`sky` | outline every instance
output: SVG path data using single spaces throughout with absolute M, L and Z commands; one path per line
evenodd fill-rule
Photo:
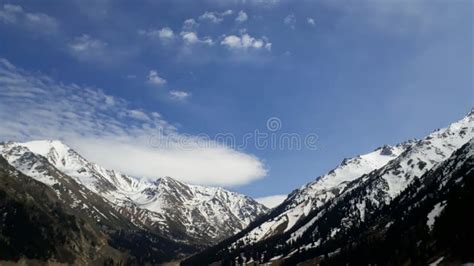
M 366 153 L 380 146 L 423 136 L 460 118 L 474 106 L 473 61 L 473 2 L 468 0 L 401 0 L 321 1 L 257 0 L 131 1 L 121 0 L 71 1 L 49 0 L 40 1 L 0 0 L 0 140 L 60 139 L 91 160 L 105 166 L 142 178 L 169 176 L 188 183 L 221 186 L 270 202 L 280 201 L 286 194 L 334 168 L 344 158 Z M 256 132 L 279 138 L 286 133 L 301 140 L 316 135 L 317 143 L 300 147 L 257 145 Z M 220 141 L 222 136 L 233 141 Z

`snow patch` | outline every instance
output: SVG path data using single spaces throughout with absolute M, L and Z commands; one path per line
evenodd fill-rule
M 435 221 L 438 216 L 439 216 L 446 206 L 446 201 L 441 202 L 437 203 L 427 216 L 427 226 L 429 227 L 430 231 L 433 230 Z
M 429 264 L 429 266 L 436 266 L 443 261 L 444 257 L 445 256 L 443 256 L 439 258 L 435 261 Z

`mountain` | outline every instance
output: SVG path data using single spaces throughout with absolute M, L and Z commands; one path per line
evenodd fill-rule
M 0 222 L 0 256 L 2 260 L 11 261 L 17 261 L 22 258 L 27 258 L 31 260 L 41 260 L 45 261 L 50 259 L 68 263 L 94 261 L 102 257 L 107 257 L 106 253 L 120 256 L 120 252 L 116 251 L 108 245 L 104 245 L 107 241 L 97 228 L 87 226 L 75 216 L 68 213 L 64 206 L 59 200 L 55 192 L 49 187 L 22 174 L 9 165 L 4 159 L 0 156 L 0 211 L 2 215 Z M 76 243 L 79 249 L 73 248 Z M 106 248 L 101 248 L 102 244 Z
M 474 192 L 474 138 L 452 154 L 450 158 L 436 166 L 414 182 L 387 206 L 377 211 L 372 217 L 367 219 L 362 225 L 333 240 L 325 246 L 315 249 L 301 252 L 285 262 L 291 265 L 312 258 L 308 263 L 318 263 L 322 265 L 345 265 L 349 264 L 358 265 L 406 265 L 411 264 L 422 265 L 435 264 L 460 265 L 464 263 L 474 261 L 474 249 L 471 244 L 474 239 L 474 228 L 472 224 L 472 217 L 466 215 L 473 212 Z M 331 252 L 333 256 L 324 256 Z
M 205 247 L 236 233 L 246 227 L 250 222 L 266 212 L 267 208 L 248 197 L 225 189 L 192 185 L 188 185 L 168 177 L 162 178 L 152 181 L 140 180 L 113 170 L 109 170 L 87 160 L 66 145 L 59 141 L 33 141 L 24 143 L 8 142 L 0 145 L 0 154 L 13 166 L 24 174 L 33 178 L 53 188 L 63 200 L 73 207 L 84 206 L 80 208 L 82 212 L 89 211 L 87 215 L 105 220 L 124 219 L 138 227 L 186 244 L 190 244 L 196 247 Z M 100 201 L 100 205 L 106 205 L 115 209 L 113 213 L 102 212 L 100 208 L 88 206 L 91 200 Z M 72 189 L 76 193 L 69 193 Z
M 48 174 L 56 181 L 52 187 L 25 175 L 10 165 L 4 158 L 0 156 L 0 240 L 0 262 L 14 262 L 27 265 L 67 264 L 72 265 L 107 265 L 157 263 L 162 263 L 196 251 L 193 247 L 183 245 L 142 230 L 126 220 L 100 197 L 85 189 L 80 188 L 75 181 L 59 172 L 45 160 L 36 162 L 37 168 L 44 175 Z M 25 159 L 35 154 L 25 154 Z
M 241 240 L 247 244 L 251 244 L 291 230 L 297 222 L 307 216 L 311 211 L 322 206 L 342 192 L 349 183 L 362 175 L 379 168 L 402 153 L 410 144 L 410 141 L 393 147 L 388 145 L 381 147 L 370 153 L 352 158 L 347 158 L 342 161 L 340 165 L 325 175 L 317 178 L 316 180 L 291 193 L 279 208 L 271 214 L 271 218 L 253 229 Z
M 470 112 L 467 116 L 445 128 L 437 130 L 420 140 L 411 140 L 395 146 L 385 146 L 367 154 L 344 160 L 339 166 L 325 175 L 291 193 L 283 203 L 239 233 L 215 246 L 186 260 L 183 264 L 203 264 L 219 261 L 225 263 L 251 261 L 261 262 L 276 261 L 282 262 L 289 261 L 303 250 L 317 250 L 323 254 L 329 254 L 328 249 L 324 250 L 330 243 L 357 228 L 376 215 L 378 211 L 390 205 L 395 198 L 401 194 L 412 184 L 423 178 L 429 170 L 446 160 L 458 149 L 474 137 L 474 112 Z

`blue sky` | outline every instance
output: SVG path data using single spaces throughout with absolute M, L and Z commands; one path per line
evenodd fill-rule
M 384 144 L 394 144 L 412 138 L 418 138 L 463 116 L 474 105 L 473 68 L 473 1 L 417 1 L 367 0 L 362 1 L 214 0 L 192 1 L 111 1 L 106 0 L 88 1 L 40 1 L 0 0 L 0 93 L 1 138 L 19 140 L 46 138 L 61 138 L 92 160 L 134 175 L 147 177 L 168 175 L 187 182 L 225 186 L 254 197 L 288 193 L 334 167 L 344 158 L 368 152 Z M 214 136 L 220 133 L 232 133 L 238 138 L 257 129 L 264 131 L 269 117 L 278 117 L 281 121 L 281 132 L 318 135 L 318 149 L 287 150 L 258 149 L 249 145 L 243 150 L 217 145 L 203 148 L 197 144 L 207 141 L 198 138 L 199 134 Z M 166 139 L 182 138 L 199 147 L 191 151 L 183 151 L 175 146 L 163 149 L 149 146 L 149 139 L 158 129 L 164 130 Z

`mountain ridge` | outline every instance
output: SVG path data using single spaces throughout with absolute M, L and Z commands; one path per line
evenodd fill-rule
M 70 177 L 64 176 L 44 159 L 42 167 L 63 182 L 59 182 L 53 187 L 25 175 L 14 167 L 0 155 L 0 210 L 2 214 L 0 221 L 0 256 L 2 263 L 7 262 L 32 265 L 63 264 L 91 264 L 95 265 L 114 264 L 162 263 L 196 251 L 195 248 L 171 241 L 137 227 L 125 219 L 93 192 L 81 187 Z M 127 239 L 136 239 L 137 243 L 129 243 Z M 71 204 L 71 199 L 82 204 Z M 137 244 L 146 244 L 146 248 Z
M 289 196 L 282 204 L 238 234 L 205 251 L 190 258 L 184 262 L 204 262 L 208 263 L 218 261 L 229 262 L 244 257 L 252 257 L 261 263 L 269 261 L 273 256 L 276 261 L 297 252 L 300 248 L 315 249 L 348 230 L 361 224 L 377 210 L 387 205 L 408 187 L 413 181 L 418 179 L 429 170 L 448 158 L 454 152 L 474 136 L 474 112 L 471 111 L 468 115 L 444 128 L 434 131 L 421 140 L 414 140 L 399 144 L 402 148 L 396 155 L 389 159 L 381 161 L 375 168 L 363 167 L 367 165 L 362 159 L 362 168 L 359 164 L 361 156 L 343 160 L 341 164 L 325 176 L 336 175 L 349 165 L 353 166 L 348 173 L 342 174 L 339 183 L 332 184 L 323 176 L 293 192 Z M 274 252 L 270 255 L 266 253 L 271 245 L 281 252 Z M 383 154 L 392 154 L 383 148 L 378 150 L 384 150 Z M 262 258 L 256 259 L 256 254 L 260 254 Z
M 61 172 L 71 177 L 80 184 L 110 202 L 117 211 L 128 218 L 136 225 L 159 233 L 172 239 L 201 246 L 209 245 L 235 233 L 267 210 L 267 208 L 246 196 L 220 188 L 216 188 L 185 184 L 170 177 L 165 177 L 152 181 L 140 180 L 113 170 L 109 170 L 88 161 L 72 149 L 60 141 L 56 140 L 32 141 L 23 143 L 9 142 L 0 145 L 0 152 L 10 163 L 26 174 L 50 186 L 54 186 L 58 182 L 36 170 L 35 164 L 38 160 L 37 156 L 30 157 L 30 162 L 24 160 L 24 155 L 29 153 L 38 155 L 44 158 Z

